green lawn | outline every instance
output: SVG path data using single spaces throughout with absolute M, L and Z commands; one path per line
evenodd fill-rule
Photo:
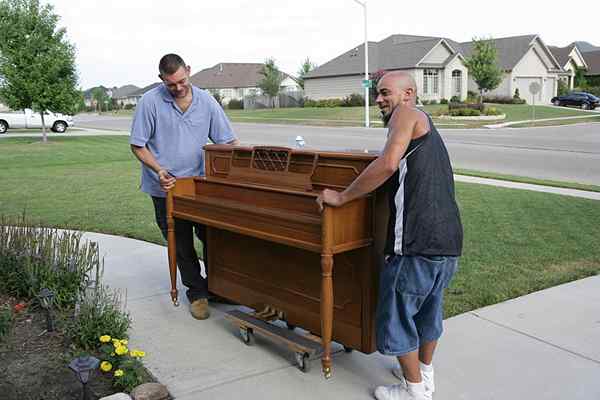
M 287 108 L 252 110 L 225 110 L 232 121 L 241 122 L 280 123 L 291 124 L 338 126 L 364 126 L 364 107 L 337 107 L 335 108 Z M 506 118 L 495 122 L 507 122 L 532 119 L 532 105 L 492 104 L 506 114 Z M 571 116 L 581 116 L 590 114 L 580 110 L 568 108 L 561 108 L 546 106 L 536 106 L 536 119 L 555 118 Z M 445 120 L 434 118 L 434 122 L 441 127 L 475 128 L 492 123 L 495 121 L 469 121 Z M 378 107 L 370 107 L 370 119 L 373 126 L 382 126 Z M 433 114 L 441 110 L 447 109 L 447 105 L 427 105 L 422 108 L 429 113 Z
M 457 194 L 465 231 L 464 252 L 456 278 L 449 291 L 446 303 L 447 316 L 453 315 L 562 283 L 600 273 L 600 202 L 563 196 L 471 184 L 457 183 Z M 129 152 L 128 137 L 52 137 L 46 146 L 34 138 L 5 138 L 0 141 L 0 182 L 4 183 L 0 196 L 0 215 L 18 216 L 25 212 L 28 218 L 46 225 L 123 235 L 157 243 L 164 243 L 153 219 L 153 209 L 150 199 L 139 191 L 139 164 Z

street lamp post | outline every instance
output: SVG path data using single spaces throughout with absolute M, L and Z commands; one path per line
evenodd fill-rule
M 364 24 L 365 40 L 364 44 L 365 62 L 365 73 L 364 77 L 365 95 L 365 127 L 369 128 L 369 85 L 367 83 L 369 79 L 368 72 L 368 47 L 367 24 L 367 0 L 359 1 L 361 0 L 353 0 L 358 4 L 362 6 L 364 11 Z

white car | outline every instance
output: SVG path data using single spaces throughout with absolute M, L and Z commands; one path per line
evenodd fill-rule
M 31 109 L 25 109 L 25 110 L 0 113 L 0 134 L 6 133 L 8 129 L 27 128 L 42 128 L 42 122 L 40 113 L 32 111 Z M 45 125 L 55 132 L 62 133 L 66 131 L 68 127 L 73 126 L 73 116 L 60 114 L 47 111 L 44 114 L 44 121 Z

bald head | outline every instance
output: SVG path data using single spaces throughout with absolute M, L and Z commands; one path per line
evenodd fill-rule
M 386 82 L 400 90 L 412 89 L 416 95 L 416 83 L 412 75 L 412 74 L 402 71 L 393 71 L 385 74 L 381 79 L 381 81 L 386 80 Z
M 387 122 L 395 108 L 402 106 L 414 107 L 416 103 L 416 93 L 417 95 L 416 83 L 412 75 L 403 71 L 393 71 L 385 74 L 379 81 L 377 88 L 378 94 L 376 101 L 381 111 L 384 122 Z

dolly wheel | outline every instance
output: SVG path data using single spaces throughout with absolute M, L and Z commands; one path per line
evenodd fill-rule
M 246 345 L 252 345 L 254 342 L 254 337 L 253 330 L 250 328 L 240 327 L 240 334 L 243 341 Z

